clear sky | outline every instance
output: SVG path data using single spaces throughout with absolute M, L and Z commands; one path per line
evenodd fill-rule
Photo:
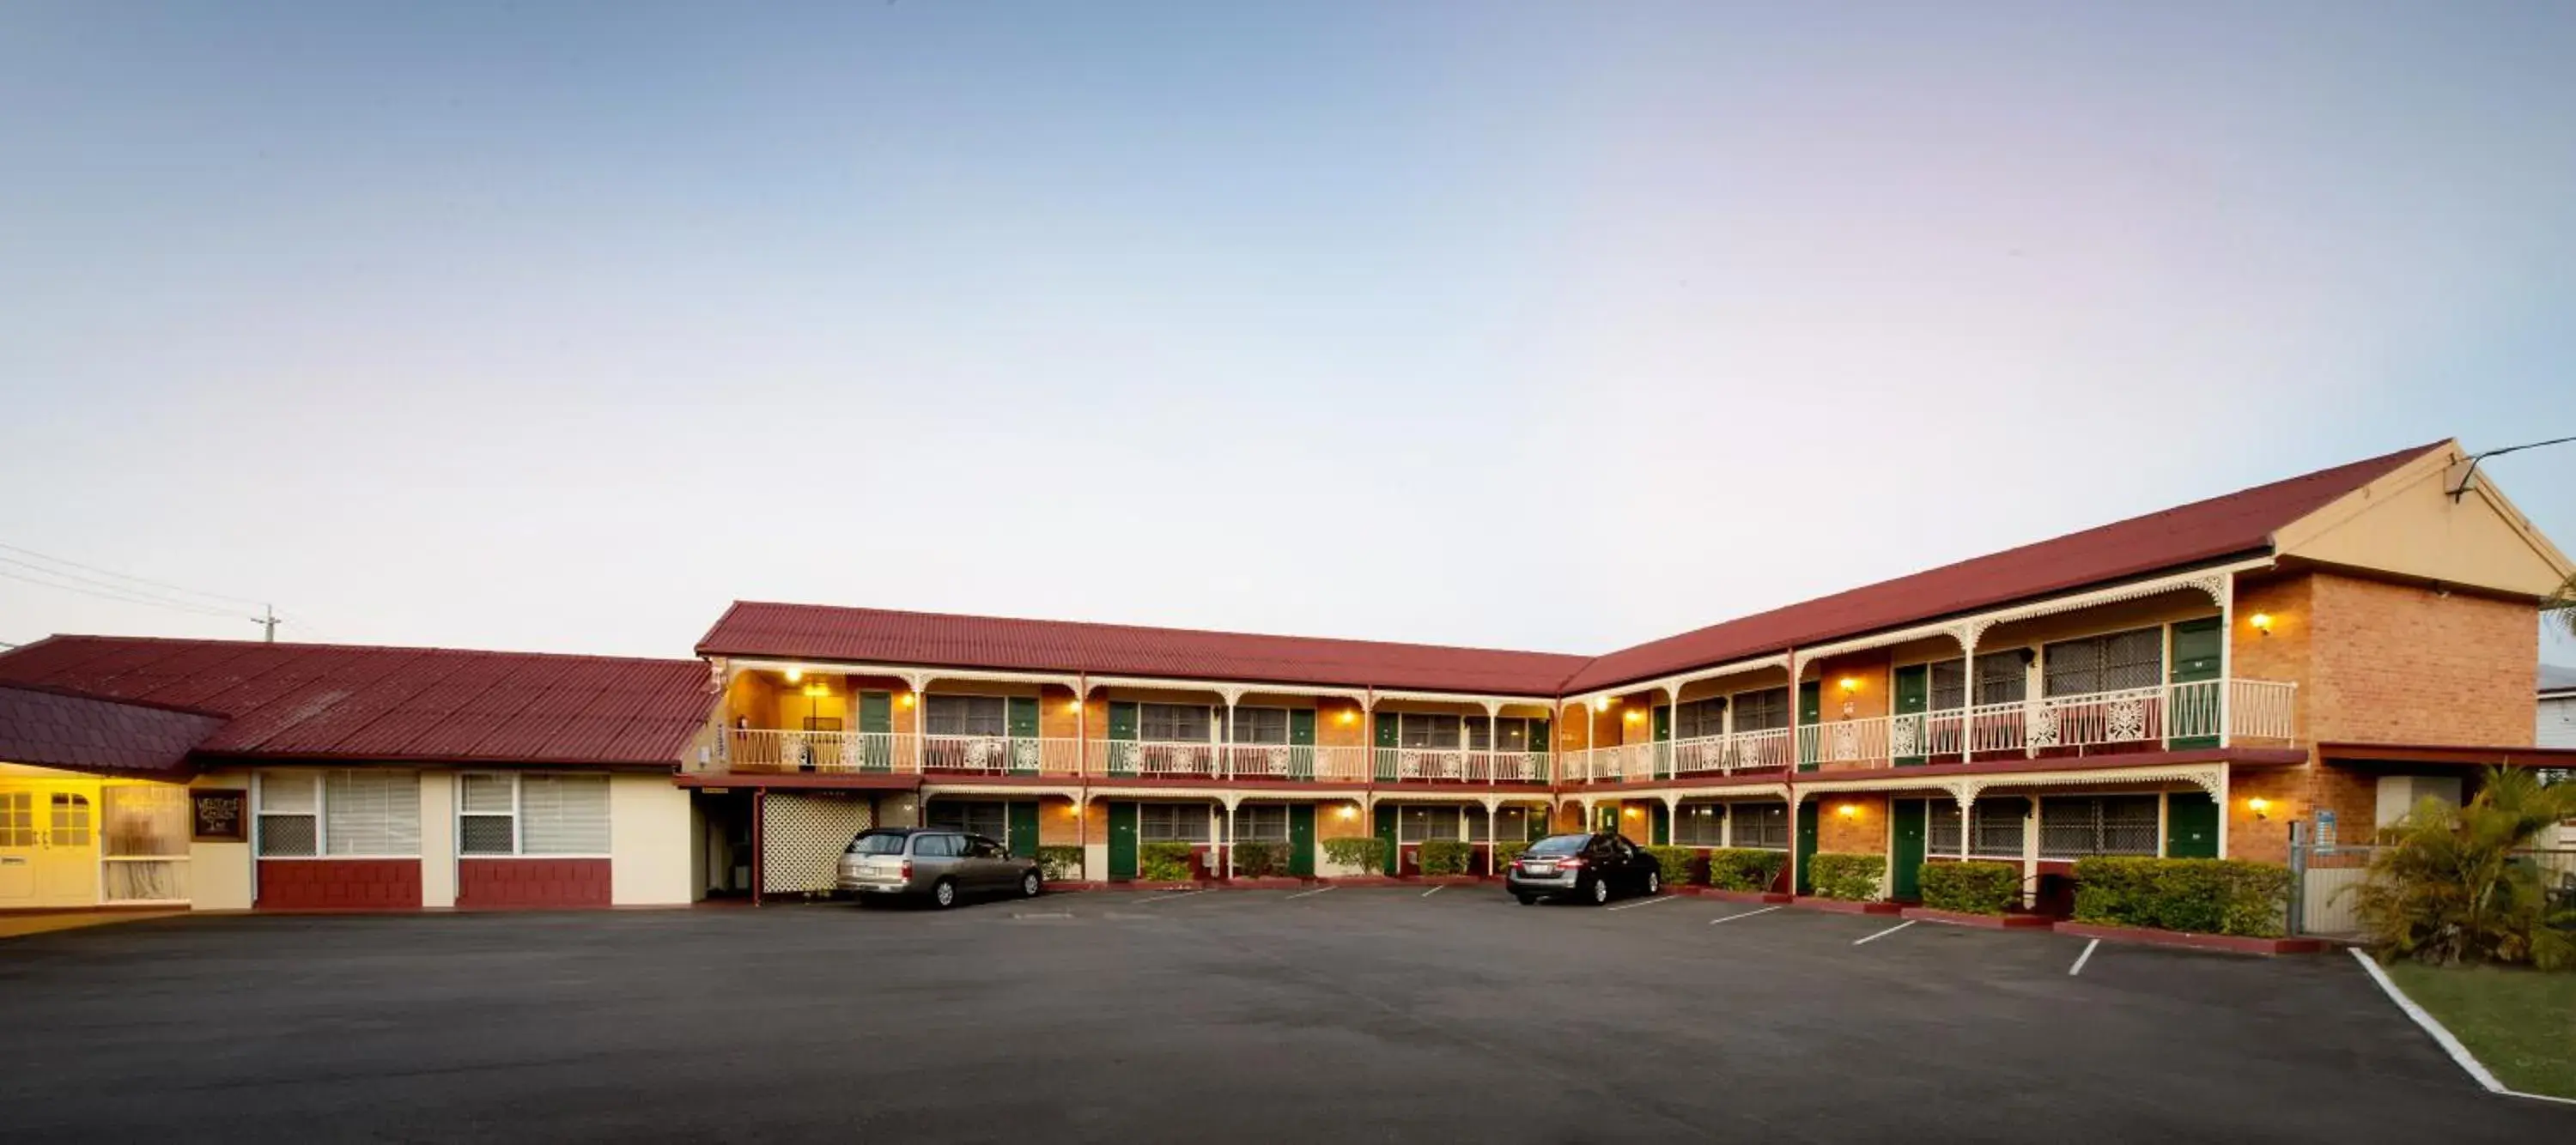
M 12 0 L 0 22 L 0 543 L 279 606 L 296 638 L 681 655 L 735 597 L 1595 651 L 2398 447 L 2455 436 L 2480 449 L 2576 431 L 2576 4 L 1846 5 L 846 3 L 820 6 L 65 4 Z M 244 621 L 120 604 L 0 579 L 0 641 L 67 631 L 256 636 Z M 2499 460 L 2495 478 L 2562 546 L 2576 541 L 2576 446 Z

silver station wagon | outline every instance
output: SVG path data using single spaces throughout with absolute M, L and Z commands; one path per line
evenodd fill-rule
M 919 896 L 944 909 L 973 894 L 1006 894 L 1032 898 L 1043 890 L 1039 864 L 1032 858 L 1014 856 L 1002 844 L 982 835 L 939 828 L 875 828 L 857 834 L 841 856 L 836 881 L 838 889 L 871 896 Z

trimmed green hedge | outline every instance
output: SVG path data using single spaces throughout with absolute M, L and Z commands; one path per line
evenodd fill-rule
M 1158 882 L 1195 880 L 1196 874 L 1192 860 L 1192 844 L 1180 842 L 1147 842 L 1138 847 L 1139 877 L 1144 880 Z
M 1923 906 L 1935 909 L 1986 915 L 2001 915 L 2019 899 L 2021 876 L 2019 866 L 2000 862 L 1962 861 L 1921 864 L 1919 881 Z
M 1466 874 L 1474 853 L 1472 844 L 1458 840 L 1427 840 L 1417 846 L 1417 861 L 1422 875 L 1429 876 L 1449 876 Z
M 1502 869 L 1517 859 L 1530 845 L 1530 841 L 1510 841 L 1495 843 L 1494 850 L 1495 873 L 1500 874 Z
M 1043 879 L 1047 881 L 1066 881 L 1080 877 L 1085 858 L 1083 847 L 1071 845 L 1038 846 L 1035 857 L 1041 867 Z
M 1719 848 L 1710 850 L 1707 859 L 1709 885 L 1721 889 L 1756 892 L 1770 890 L 1787 860 L 1786 852 L 1777 850 L 1738 848 Z
M 2078 886 L 2074 918 L 2080 922 L 2215 934 L 2270 938 L 2284 936 L 2291 875 L 2285 866 L 2241 860 L 2134 857 L 2092 857 L 2079 860 L 2074 867 Z
M 1288 844 L 1272 841 L 1241 841 L 1232 845 L 1232 861 L 1237 874 L 1244 877 L 1266 877 L 1284 874 L 1287 868 Z
M 1845 853 L 1817 853 L 1809 857 L 1808 880 L 1816 897 L 1845 901 L 1873 901 L 1881 896 L 1880 886 L 1887 860 L 1884 855 Z
M 1642 849 L 1657 861 L 1663 882 L 1668 885 L 1686 885 L 1694 882 L 1694 868 L 1697 862 L 1697 854 L 1693 848 L 1674 846 L 1647 846 Z
M 1387 857 L 1385 841 L 1371 836 L 1326 839 L 1322 844 L 1328 861 L 1339 866 L 1359 868 L 1363 873 L 1374 874 L 1384 872 Z

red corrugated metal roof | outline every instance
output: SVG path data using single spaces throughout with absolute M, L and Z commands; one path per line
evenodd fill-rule
M 24 687 L 0 686 L 0 761 L 73 770 L 154 777 L 182 777 L 189 773 L 186 761 L 191 747 L 225 723 L 221 717 L 160 707 L 117 702 Z
M 57 636 L 0 656 L 0 685 L 20 684 L 105 700 L 183 706 L 223 718 L 190 743 L 198 754 L 268 758 L 602 765 L 675 763 L 713 707 L 701 662 L 434 649 L 73 636 Z M 0 719 L 0 738 L 13 731 Z
M 867 663 L 1161 677 L 1494 694 L 1553 696 L 1560 681 L 1587 661 L 1582 656 L 1409 644 L 775 603 L 737 602 L 697 645 L 701 655 L 762 656 Z
M 1750 616 L 1596 657 L 810 605 L 736 602 L 696 647 L 700 654 L 904 665 L 1254 681 L 1490 694 L 1553 695 L 1581 693 L 2081 588 L 2266 550 L 2274 531 L 2447 442 L 2396 452 Z

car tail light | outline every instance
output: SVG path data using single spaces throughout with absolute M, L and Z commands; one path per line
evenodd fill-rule
M 1557 865 L 1561 868 L 1579 868 L 1585 865 L 1584 859 L 1578 857 L 1558 860 Z
M 913 865 L 911 860 L 907 859 L 902 862 L 900 869 L 900 878 L 908 880 L 913 876 Z

